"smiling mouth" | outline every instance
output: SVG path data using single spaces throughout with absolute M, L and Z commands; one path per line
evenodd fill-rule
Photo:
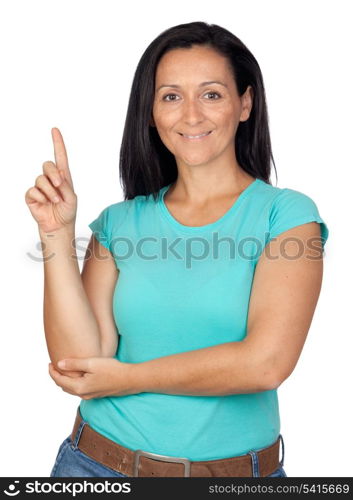
M 211 134 L 212 131 L 210 131 L 197 135 L 192 135 L 184 134 L 180 133 L 181 136 L 188 139 L 200 139 L 207 136 Z

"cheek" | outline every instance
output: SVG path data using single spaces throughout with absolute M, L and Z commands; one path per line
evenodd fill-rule
M 156 114 L 154 118 L 155 125 L 160 138 L 165 145 L 172 143 L 175 138 L 174 124 L 175 122 L 172 115 L 167 115 L 169 116 L 163 115 L 163 116 Z
M 170 125 L 164 120 L 159 119 L 161 118 L 155 117 L 154 116 L 155 127 L 160 139 L 167 149 L 169 149 L 173 154 L 174 152 L 174 146 L 173 135 L 170 131 Z
M 156 129 L 160 138 L 161 139 L 163 143 L 168 143 L 170 142 L 170 138 L 169 127 L 164 122 L 156 121 L 155 120 Z
M 157 103 L 153 106 L 152 113 L 155 123 L 160 129 L 167 131 L 173 127 L 180 119 L 180 115 L 181 109 L 177 104 L 169 105 Z
M 159 134 L 160 135 L 165 134 L 165 133 L 168 129 L 168 122 L 164 116 L 161 116 L 157 113 L 156 112 L 153 116 L 155 125 Z
M 234 124 L 238 122 L 239 120 L 238 111 L 235 109 L 228 106 L 223 106 L 225 107 L 219 107 L 216 111 L 215 109 L 214 114 L 213 116 L 215 121 L 221 126 L 229 127 L 232 128 Z

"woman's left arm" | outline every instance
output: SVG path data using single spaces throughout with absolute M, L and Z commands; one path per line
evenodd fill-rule
M 182 395 L 214 396 L 258 392 L 275 389 L 291 374 L 297 363 L 309 330 L 321 289 L 323 270 L 323 262 L 319 223 L 311 222 L 291 228 L 269 242 L 259 260 L 255 272 L 248 311 L 247 334 L 243 341 L 227 343 L 167 356 L 136 364 L 122 363 L 115 359 L 105 358 L 71 359 L 66 361 L 66 370 L 87 370 L 82 379 L 64 377 L 50 367 L 50 373 L 55 382 L 67 392 L 88 399 L 110 395 L 122 395 L 149 392 Z

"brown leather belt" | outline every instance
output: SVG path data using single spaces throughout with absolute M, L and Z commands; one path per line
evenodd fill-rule
M 92 429 L 86 422 L 81 432 L 77 446 L 81 451 L 96 461 L 116 471 L 131 477 L 241 477 L 252 477 L 252 458 L 249 454 L 223 459 L 204 461 L 190 461 L 186 458 L 169 457 L 146 452 L 139 450 L 134 451 L 124 447 L 109 439 Z M 269 475 L 279 467 L 279 453 L 280 437 L 275 443 L 264 449 L 257 451 L 260 475 L 262 477 Z M 74 425 L 71 435 L 71 440 L 74 441 L 77 431 L 83 421 L 78 408 Z

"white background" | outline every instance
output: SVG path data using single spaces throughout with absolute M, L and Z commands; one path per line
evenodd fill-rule
M 83 237 L 77 251 L 81 265 L 91 232 L 88 225 L 105 207 L 123 199 L 118 177 L 118 155 L 131 83 L 136 66 L 147 45 L 162 31 L 179 23 L 201 21 L 218 24 L 230 30 L 244 42 L 260 63 L 267 95 L 273 151 L 279 178 L 277 186 L 299 190 L 313 198 L 330 231 L 324 262 L 324 278 L 320 298 L 303 352 L 293 374 L 278 388 L 282 428 L 285 444 L 285 470 L 289 476 L 352 476 L 352 334 L 352 237 L 351 233 L 352 195 L 352 35 L 348 1 L 264 1 L 186 0 L 155 2 L 108 0 L 7 0 L 0 3 L 1 90 L 0 95 L 0 136 L 2 240 L 1 251 L 1 423 L 0 476 L 49 476 L 59 445 L 70 434 L 79 400 L 59 389 L 48 375 L 48 358 L 43 327 L 43 271 L 37 226 L 24 200 L 24 194 L 42 172 L 42 162 L 54 159 L 50 129 L 55 126 L 61 130 L 66 144 L 75 190 L 79 200 L 76 237 Z M 276 185 L 275 172 L 270 180 Z

